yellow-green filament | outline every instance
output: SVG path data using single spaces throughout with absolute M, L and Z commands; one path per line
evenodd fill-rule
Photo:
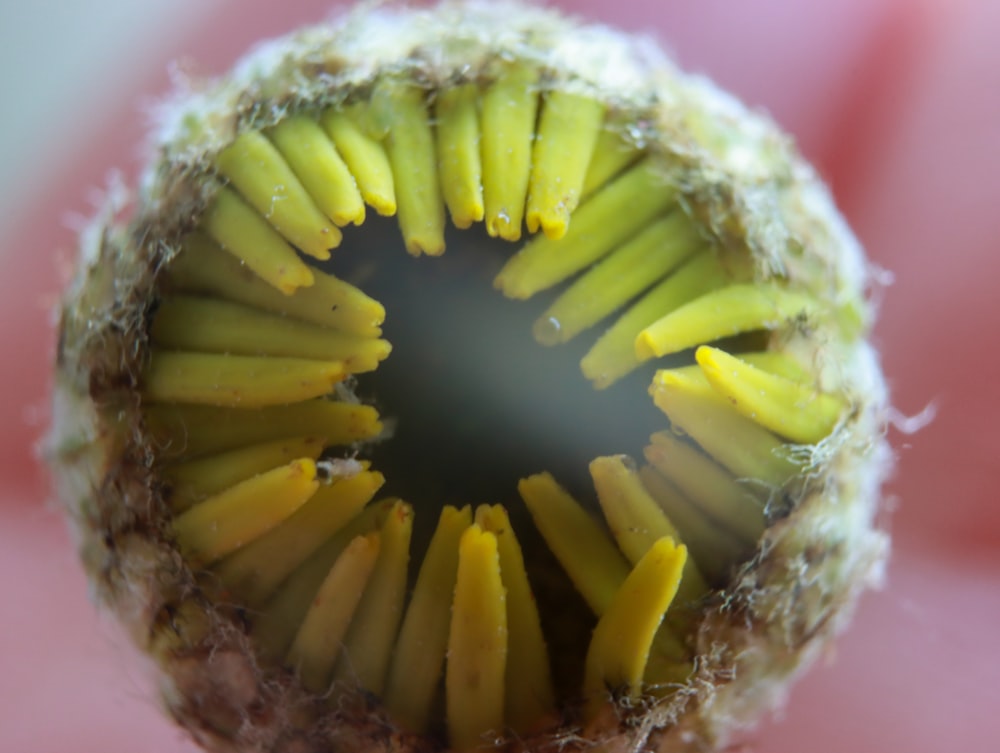
M 772 487 L 781 487 L 801 469 L 790 459 L 782 442 L 768 430 L 736 412 L 726 399 L 714 391 L 705 378 L 698 372 L 691 374 L 682 369 L 657 371 L 649 390 L 654 402 L 670 419 L 672 425 L 694 439 L 706 452 L 739 478 L 758 481 Z
M 627 172 L 582 204 L 574 214 L 572 223 L 565 236 L 558 240 L 542 236 L 535 237 L 506 263 L 493 282 L 508 298 L 525 299 L 560 282 L 597 261 L 635 234 L 674 203 L 677 190 L 668 183 L 652 160 L 647 159 Z
M 593 717 L 609 699 L 609 692 L 622 693 L 637 701 L 643 690 L 643 679 L 653 642 L 664 616 L 676 594 L 687 557 L 686 548 L 667 537 L 657 541 L 635 566 L 617 592 L 611 605 L 599 621 L 592 637 L 586 660 L 584 691 L 588 704 L 588 716 Z
M 143 378 L 142 395 L 149 402 L 174 402 L 250 408 L 288 404 L 328 394 L 347 375 L 343 363 L 338 361 L 327 362 L 303 359 L 259 357 L 164 351 L 154 350 Z
M 458 509 L 447 505 L 442 510 L 438 525 L 420 569 L 415 587 L 401 627 L 386 686 L 385 703 L 395 719 L 411 731 L 423 733 L 428 725 L 447 649 L 451 607 L 459 559 L 459 541 L 463 532 L 471 525 L 471 512 L 469 507 Z
M 484 207 L 482 183 L 482 162 L 480 152 L 480 133 L 477 111 L 479 91 L 475 84 L 464 84 L 439 91 L 435 103 L 437 147 L 440 180 L 443 197 L 455 226 L 464 229 L 484 219 Z
M 211 295 L 256 308 L 362 337 L 379 337 L 385 316 L 384 307 L 352 285 L 319 270 L 313 270 L 314 283 L 311 287 L 298 289 L 292 297 L 283 294 L 251 272 L 236 259 L 203 234 L 196 232 L 186 238 L 183 251 L 171 264 L 168 274 L 172 287 L 182 291 Z
M 331 679 L 332 671 L 339 655 L 350 623 L 363 594 L 378 555 L 380 544 L 379 535 L 375 533 L 355 538 L 341 554 L 320 587 L 289 649 L 286 661 L 296 669 L 304 686 L 313 692 L 320 693 L 326 691 Z
M 501 578 L 500 563 L 496 537 L 474 524 L 467 528 L 460 540 L 457 573 L 449 632 L 446 674 L 446 714 L 451 748 L 462 751 L 472 750 L 484 743 L 484 736 L 490 732 L 498 736 L 504 731 L 505 680 L 508 643 L 506 594 Z
M 260 443 L 293 438 L 305 434 L 318 438 L 328 445 L 347 445 L 377 436 L 383 430 L 377 411 L 371 406 L 321 399 L 284 406 L 275 406 L 251 410 L 195 405 L 162 404 L 145 406 L 143 410 L 146 428 L 164 459 L 193 458 L 226 451 Z
M 537 341 L 544 345 L 567 342 L 581 332 L 592 326 L 623 305 L 633 297 L 658 281 L 697 249 L 699 241 L 697 232 L 688 218 L 679 209 L 664 219 L 656 221 L 585 273 L 554 301 L 535 323 L 533 331 Z
M 383 145 L 369 136 L 359 122 L 364 118 L 365 106 L 360 104 L 343 110 L 330 109 L 321 116 L 321 124 L 347 165 L 356 182 L 364 201 L 375 209 L 378 214 L 385 216 L 393 216 L 397 208 L 393 171 Z
M 227 251 L 243 263 L 259 277 L 286 295 L 290 295 L 302 287 L 309 287 L 315 282 L 313 272 L 297 255 L 294 250 L 276 230 L 250 206 L 234 192 L 227 188 L 220 188 L 204 215 L 201 226 L 207 234 Z
M 292 116 L 282 121 L 270 131 L 269 136 L 321 211 L 340 227 L 352 223 L 358 226 L 364 222 L 366 213 L 362 197 L 348 168 L 330 140 L 316 121 L 304 116 Z
M 603 513 L 619 547 L 633 565 L 637 564 L 657 541 L 668 537 L 680 543 L 682 539 L 676 527 L 646 490 L 636 472 L 624 456 L 598 457 L 590 463 L 590 471 Z M 683 578 L 678 593 L 678 602 L 685 604 L 695 603 L 707 593 L 709 588 L 693 559 L 685 562 Z
M 579 204 L 588 165 L 600 132 L 604 113 L 604 105 L 593 98 L 553 89 L 544 98 L 534 145 L 525 220 L 529 231 L 533 233 L 540 229 L 550 238 L 557 239 L 565 236 L 571 214 Z
M 753 544 L 758 540 L 765 527 L 763 507 L 757 498 L 722 467 L 696 449 L 684 443 L 668 432 L 660 432 L 651 436 L 652 444 L 645 448 L 646 459 L 688 498 L 698 505 L 721 526 L 731 531 L 746 543 Z
M 718 587 L 729 582 L 730 568 L 736 563 L 752 553 L 752 547 L 742 542 L 733 534 L 705 515 L 682 495 L 666 478 L 650 465 L 645 465 L 639 469 L 639 477 L 651 496 L 679 530 L 681 539 L 689 549 L 690 556 L 695 559 L 701 572 L 712 585 Z
M 600 132 L 589 163 L 583 185 L 582 196 L 586 197 L 598 190 L 632 163 L 638 159 L 641 153 L 633 144 L 628 141 L 613 127 L 606 125 Z
M 508 642 L 504 708 L 507 726 L 519 734 L 527 733 L 549 720 L 555 712 L 555 694 L 547 649 L 534 596 L 526 572 L 522 552 L 505 509 L 500 505 L 483 505 L 476 509 L 475 523 L 496 537 L 503 585 L 506 590 Z
M 714 348 L 700 347 L 696 353 L 697 361 L 710 383 L 740 413 L 760 425 L 794 442 L 808 444 L 819 442 L 831 433 L 846 410 L 846 403 L 835 396 L 820 392 L 817 388 L 763 370 Z
M 231 555 L 217 566 L 217 575 L 220 582 L 246 605 L 255 609 L 263 606 L 282 582 L 330 537 L 355 517 L 385 482 L 381 472 L 361 471 L 351 476 L 340 478 L 319 487 L 316 493 L 292 515 L 267 533 Z
M 610 606 L 616 592 L 628 574 L 629 566 L 606 533 L 578 502 L 559 486 L 549 473 L 540 473 L 521 480 L 518 485 L 519 492 L 531 514 L 536 526 L 580 594 L 597 615 L 603 615 Z
M 211 564 L 277 526 L 303 505 L 317 490 L 319 483 L 316 478 L 316 463 L 308 458 L 303 458 L 246 480 L 197 504 L 173 520 L 172 527 L 180 548 L 189 559 L 204 565 Z
M 257 131 L 248 131 L 239 135 L 232 144 L 217 155 L 216 164 L 220 171 L 249 203 L 286 239 L 305 253 L 320 260 L 330 259 L 330 249 L 339 245 L 342 238 L 341 232 L 316 206 L 306 189 L 275 147 L 263 134 Z
M 169 500 L 174 514 L 182 512 L 193 505 L 246 479 L 288 463 L 297 458 L 306 457 L 316 460 L 323 449 L 323 442 L 314 438 L 302 437 L 267 442 L 221 453 L 203 458 L 167 465 L 161 470 L 162 478 L 170 484 Z
M 445 211 L 438 176 L 434 139 L 425 104 L 426 92 L 414 84 L 388 79 L 379 84 L 377 95 L 383 105 L 388 127 L 386 149 L 394 176 L 399 222 L 407 251 L 414 256 L 423 253 L 436 256 L 444 252 L 444 237 Z
M 627 309 L 597 341 L 581 361 L 581 371 L 599 389 L 605 389 L 642 365 L 635 353 L 635 339 L 643 329 L 683 304 L 724 284 L 727 278 L 726 268 L 715 251 L 709 250 L 696 254 L 673 273 L 643 296 L 640 300 Z
M 761 352 L 741 353 L 739 357 L 744 362 L 770 373 L 775 374 L 796 382 L 803 382 L 810 379 L 809 372 L 792 356 L 786 353 L 777 351 L 765 351 Z
M 169 349 L 200 352 L 299 358 L 342 362 L 347 373 L 360 373 L 374 370 L 389 354 L 391 347 L 389 341 L 346 334 L 309 323 L 299 321 L 231 302 L 195 296 L 180 295 L 164 298 L 158 309 L 150 332 L 153 343 Z
M 483 188 L 487 232 L 492 236 L 515 242 L 520 239 L 531 170 L 531 156 L 538 103 L 538 67 L 532 64 L 514 63 L 507 66 L 481 96 Z
M 314 597 L 335 563 L 351 541 L 357 537 L 373 533 L 379 527 L 379 520 L 392 506 L 391 502 L 372 505 L 366 508 L 325 543 L 283 582 L 274 596 L 263 609 L 253 615 L 252 635 L 262 657 L 267 661 L 275 663 L 283 660 Z
M 396 501 L 388 512 L 380 530 L 381 543 L 379 555 L 365 591 L 344 641 L 344 650 L 335 668 L 334 677 L 376 694 L 381 694 L 384 687 L 392 650 L 402 616 L 406 592 L 410 542 L 413 522 L 413 509 L 403 501 Z
M 815 307 L 814 300 L 809 296 L 791 291 L 774 284 L 734 284 L 706 294 L 682 306 L 643 330 L 635 341 L 637 356 L 642 360 L 659 357 L 726 337 L 756 330 L 771 330 L 780 328 L 798 318 L 811 315 Z

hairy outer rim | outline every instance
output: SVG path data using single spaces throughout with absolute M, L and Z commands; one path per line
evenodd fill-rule
M 819 483 L 791 514 L 768 529 L 753 560 L 746 564 L 699 628 L 697 672 L 682 691 L 661 704 L 600 719 L 590 728 L 524 742 L 527 747 L 590 745 L 597 738 L 610 744 L 668 750 L 723 743 L 730 731 L 778 700 L 784 686 L 845 621 L 858 593 L 878 578 L 888 541 L 873 523 L 889 454 L 881 433 L 886 394 L 875 356 L 862 338 L 870 322 L 865 259 L 820 181 L 773 125 L 701 79 L 686 76 L 645 45 L 600 27 L 584 26 L 547 11 L 510 4 L 462 5 L 427 11 L 368 10 L 263 46 L 241 63 L 232 77 L 200 92 L 183 94 L 164 108 L 157 156 L 136 196 L 115 196 L 82 240 L 79 267 L 61 312 L 52 450 L 61 495 L 78 530 L 83 557 L 100 599 L 118 614 L 138 644 L 158 659 L 166 706 L 202 743 L 215 749 L 311 750 L 310 733 L 296 730 L 304 695 L 298 686 L 265 678 L 244 635 L 206 604 L 189 615 L 165 614 L 165 606 L 194 591 L 195 578 L 169 540 L 164 505 L 150 467 L 154 449 L 141 431 L 137 385 L 147 354 L 147 309 L 159 269 L 169 262 L 209 201 L 212 157 L 242 130 L 274 124 L 289 112 L 335 104 L 387 71 L 417 72 L 430 87 L 460 72 L 473 78 L 500 56 L 536 61 L 552 72 L 552 80 L 598 97 L 621 117 L 623 134 L 672 157 L 685 206 L 722 242 L 750 249 L 759 281 L 778 273 L 836 310 L 831 328 L 787 343 L 848 396 L 854 409 L 831 436 L 810 450 Z M 378 714 L 363 714 L 364 698 L 354 708 L 332 711 L 311 726 L 316 739 L 347 749 L 422 749 L 429 743 L 397 732 Z M 154 644 L 155 628 L 165 621 L 209 635 L 210 650 L 172 652 Z M 116 217 L 127 204 L 133 207 L 127 223 Z

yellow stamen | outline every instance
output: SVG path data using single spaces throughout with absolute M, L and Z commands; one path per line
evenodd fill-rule
M 520 239 L 531 168 L 531 154 L 538 102 L 538 68 L 535 64 L 513 63 L 507 66 L 481 96 L 483 187 L 487 233 L 514 242 Z
M 770 373 L 714 348 L 702 347 L 695 353 L 698 363 L 712 386 L 731 403 L 734 408 L 749 419 L 794 442 L 808 444 L 819 442 L 831 433 L 847 408 L 845 401 L 833 395 L 822 393 L 816 388 Z
M 142 395 L 149 402 L 175 402 L 251 408 L 293 403 L 328 394 L 346 375 L 343 363 L 286 358 L 266 358 L 154 350 L 143 378 Z
M 249 306 L 363 337 L 378 337 L 381 333 L 380 327 L 385 317 L 384 307 L 353 286 L 319 270 L 312 270 L 314 285 L 300 289 L 292 296 L 284 295 L 249 271 L 234 257 L 201 233 L 195 232 L 186 238 L 184 250 L 171 264 L 168 274 L 172 286 L 183 291 L 212 295 Z
M 702 374 L 678 369 L 657 371 L 649 391 L 655 403 L 670 419 L 672 425 L 693 438 L 706 452 L 739 478 L 758 481 L 769 486 L 780 488 L 801 469 L 790 459 L 782 442 L 769 431 L 736 412 L 725 398 L 715 392 Z
M 796 382 L 803 382 L 809 380 L 810 374 L 793 356 L 777 351 L 766 351 L 762 352 L 743 353 L 739 355 L 740 360 L 758 368 Z
M 274 528 L 300 508 L 317 490 L 319 483 L 316 479 L 316 466 L 313 460 L 304 458 L 246 480 L 196 505 L 174 519 L 172 527 L 181 549 L 190 560 L 205 565 L 216 561 Z
M 381 215 L 390 216 L 395 214 L 397 208 L 393 172 L 382 144 L 368 135 L 360 124 L 365 116 L 366 105 L 359 104 L 342 110 L 331 108 L 322 115 L 321 124 L 347 165 L 357 184 L 363 199 Z
M 605 532 L 569 494 L 561 488 L 549 473 L 540 473 L 521 480 L 518 485 L 519 493 L 528 507 L 537 528 L 583 598 L 597 615 L 604 614 L 610 606 L 616 592 L 628 574 L 629 566 Z
M 263 606 L 282 582 L 328 539 L 355 517 L 385 482 L 381 473 L 362 471 L 320 487 L 314 495 L 283 523 L 230 556 L 217 567 L 218 579 L 247 606 L 255 609 Z
M 299 258 L 293 249 L 271 225 L 235 193 L 227 188 L 222 188 L 217 193 L 203 217 L 201 226 L 207 234 L 227 251 L 243 263 L 260 278 L 286 295 L 290 295 L 300 288 L 312 286 L 315 278 L 312 271 Z
M 480 152 L 480 134 L 477 111 L 479 91 L 474 84 L 464 84 L 441 90 L 436 98 L 437 138 L 437 150 L 442 193 L 455 226 L 464 229 L 484 219 L 484 207 L 482 185 L 482 166 Z
M 377 558 L 380 546 L 379 535 L 375 533 L 355 538 L 339 557 L 320 587 L 288 651 L 287 662 L 297 670 L 304 687 L 319 694 L 327 689 L 346 634 L 357 606 L 361 599 Z
M 555 711 L 555 695 L 548 653 L 535 600 L 526 572 L 522 552 L 505 509 L 500 505 L 489 506 L 483 505 L 476 510 L 475 522 L 484 530 L 496 536 L 503 584 L 507 594 L 508 647 L 504 706 L 507 725 L 519 734 L 529 733 L 552 718 Z
M 642 229 L 674 203 L 676 189 L 668 184 L 653 162 L 647 159 L 624 174 L 580 206 L 574 215 L 572 224 L 564 237 L 557 240 L 542 236 L 533 239 L 507 262 L 493 282 L 508 298 L 525 299 L 560 282 L 597 261 Z
M 397 500 L 387 514 L 380 530 L 381 546 L 378 559 L 344 642 L 344 650 L 334 671 L 334 677 L 376 694 L 381 694 L 385 683 L 393 646 L 402 616 L 407 584 L 407 570 L 413 521 L 413 510 L 409 505 Z
M 657 541 L 635 566 L 616 594 L 612 603 L 595 628 L 586 659 L 584 693 L 588 702 L 588 716 L 592 718 L 601 710 L 609 696 L 608 691 L 623 691 L 633 701 L 642 695 L 643 679 L 653 642 L 663 618 L 677 591 L 687 556 L 686 548 L 667 537 Z
M 599 339 L 581 361 L 581 371 L 599 389 L 606 388 L 642 365 L 635 353 L 635 339 L 643 329 L 679 306 L 724 284 L 727 278 L 726 268 L 715 251 L 703 251 L 696 254 L 671 275 L 657 285 L 623 313 Z
M 721 526 L 731 531 L 747 543 L 756 543 L 765 527 L 762 505 L 746 488 L 742 486 L 724 469 L 702 453 L 682 442 L 668 432 L 659 432 L 650 437 L 653 443 L 644 450 L 647 460 L 670 481 L 678 487 L 684 495 L 701 508 Z
M 297 458 L 306 457 L 316 460 L 323 449 L 323 442 L 317 439 L 304 437 L 272 441 L 230 451 L 195 460 L 169 465 L 162 468 L 162 478 L 170 484 L 169 500 L 174 514 L 183 512 L 194 504 L 243 480 L 288 463 Z
M 545 346 L 566 342 L 601 320 L 668 273 L 698 249 L 698 232 L 682 211 L 675 211 L 668 217 L 653 223 L 624 245 L 587 271 L 554 301 L 535 323 L 533 331 L 537 341 Z
M 436 256 L 444 252 L 445 211 L 440 189 L 433 135 L 425 106 L 426 92 L 413 83 L 407 83 L 389 78 L 381 81 L 377 87 L 374 99 L 379 103 L 379 113 L 385 117 L 388 133 L 385 143 L 395 182 L 399 222 L 407 251 L 413 255 L 425 254 Z
M 471 750 L 483 744 L 486 733 L 502 734 L 504 727 L 505 677 L 508 646 L 506 594 L 502 583 L 496 537 L 491 533 L 482 531 L 478 525 L 471 525 L 463 534 L 460 541 L 457 573 L 448 642 L 448 654 L 446 672 L 446 712 L 451 748 L 461 751 Z
M 259 613 L 253 615 L 252 637 L 264 660 L 273 663 L 283 660 L 314 597 L 333 566 L 350 542 L 357 537 L 372 533 L 378 526 L 379 518 L 386 514 L 392 502 L 371 505 L 340 530 L 283 582 L 275 595 Z
M 815 300 L 807 295 L 793 292 L 774 284 L 736 284 L 708 293 L 682 306 L 643 330 L 635 341 L 636 355 L 643 361 L 673 353 L 719 339 L 756 330 L 772 330 L 785 326 L 795 319 L 814 315 Z
M 632 163 L 638 159 L 641 153 L 634 145 L 622 137 L 618 130 L 607 125 L 601 130 L 589 163 L 583 186 L 583 194 L 585 198 L 604 186 L 607 182 L 616 176 Z
M 271 142 L 259 131 L 246 131 L 238 136 L 232 144 L 217 155 L 216 166 L 240 193 L 284 238 L 307 254 L 323 261 L 330 258 L 329 249 L 337 247 L 342 239 L 340 231 L 316 206 L 308 192 Z
M 593 98 L 554 89 L 544 97 L 533 153 L 525 222 L 532 233 L 542 229 L 549 238 L 558 239 L 565 235 L 571 215 L 579 203 L 588 165 L 600 132 L 604 113 L 604 105 Z
M 328 445 L 347 445 L 377 436 L 383 430 L 377 411 L 370 406 L 320 399 L 285 406 L 276 406 L 253 410 L 237 409 L 195 405 L 148 405 L 143 408 L 146 429 L 163 459 L 192 458 L 276 440 L 293 438 L 305 434 L 318 438 Z
M 438 525 L 422 564 L 400 632 L 386 685 L 385 702 L 393 717 L 410 731 L 424 732 L 428 724 L 446 653 L 451 606 L 458 566 L 460 537 L 471 523 L 471 511 L 467 506 L 459 510 L 447 505 L 442 510 Z
M 743 543 L 726 529 L 721 527 L 685 498 L 666 478 L 650 465 L 644 465 L 639 471 L 640 478 L 651 496 L 679 530 L 682 539 L 708 581 L 716 587 L 724 586 L 729 582 L 732 566 L 752 554 L 752 547 Z
M 645 489 L 635 470 L 629 467 L 623 455 L 596 458 L 590 465 L 590 471 L 605 518 L 620 548 L 632 564 L 636 565 L 656 542 L 668 536 L 680 544 L 682 540 L 677 529 Z M 678 593 L 678 603 L 691 604 L 701 599 L 709 589 L 696 564 L 690 558 L 684 565 L 684 574 Z
M 389 354 L 391 347 L 388 341 L 351 335 L 218 299 L 179 295 L 164 299 L 157 310 L 150 333 L 153 343 L 169 349 L 210 353 L 230 353 L 235 355 L 287 357 L 342 362 L 347 373 L 360 373 L 374 370 Z
M 321 211 L 340 227 L 352 223 L 359 225 L 365 221 L 365 209 L 362 197 L 348 168 L 323 130 L 314 120 L 304 116 L 292 116 L 282 121 L 270 131 L 269 136 Z

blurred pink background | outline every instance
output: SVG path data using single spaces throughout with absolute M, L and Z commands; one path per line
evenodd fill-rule
M 1000 4 L 993 0 L 617 0 L 565 0 L 558 5 L 596 19 L 650 34 L 671 48 L 686 68 L 707 73 L 751 104 L 772 112 L 824 173 L 874 262 L 893 271 L 876 334 L 899 412 L 913 415 L 933 401 L 938 414 L 930 426 L 911 436 L 893 430 L 899 468 L 887 491 L 886 522 L 896 538 L 886 589 L 865 597 L 853 628 L 795 690 L 779 718 L 744 736 L 747 749 L 763 753 L 881 751 L 986 753 L 1000 749 L 1000 502 L 995 488 L 1000 482 L 1000 310 L 996 281 L 1000 266 Z M 96 615 L 62 521 L 50 503 L 33 448 L 44 427 L 52 337 L 49 313 L 73 247 L 72 217 L 91 213 L 90 196 L 116 166 L 131 176 L 140 160 L 145 104 L 168 89 L 167 62 L 178 58 L 197 73 L 220 73 L 251 42 L 324 17 L 330 2 L 242 0 L 168 3 L 110 3 L 98 13 L 86 3 L 38 4 L 33 13 L 9 3 L 0 13 L 0 48 L 15 90 L 0 128 L 0 193 L 5 211 L 0 222 L 0 341 L 3 351 L 0 453 L 0 588 L 5 594 L 0 622 L 0 750 L 18 753 L 142 751 L 160 753 L 193 751 L 183 734 L 162 718 L 145 669 L 108 618 Z

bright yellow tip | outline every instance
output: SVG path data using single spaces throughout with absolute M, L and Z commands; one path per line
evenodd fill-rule
M 153 343 L 167 349 L 235 355 L 284 357 L 342 362 L 347 373 L 360 373 L 374 370 L 389 354 L 391 347 L 388 341 L 351 335 L 226 301 L 194 296 L 178 295 L 164 299 L 157 310 L 150 333 Z
M 304 458 L 246 480 L 196 505 L 173 520 L 172 528 L 181 549 L 190 560 L 202 565 L 211 564 L 274 528 L 300 508 L 315 492 L 320 484 L 316 479 L 316 464 L 310 458 Z
M 321 211 L 340 227 L 352 223 L 359 226 L 365 219 L 364 203 L 353 177 L 331 141 L 316 121 L 304 116 L 292 116 L 282 121 L 269 132 L 269 136 Z
M 548 652 L 542 631 L 537 606 L 526 572 L 522 553 L 506 511 L 501 505 L 483 505 L 476 509 L 475 521 L 482 529 L 496 536 L 503 584 L 507 594 L 508 649 L 505 682 L 505 706 L 506 724 L 518 734 L 528 734 L 552 719 L 555 712 L 555 696 Z
M 238 596 L 245 605 L 253 609 L 262 607 L 282 582 L 330 537 L 356 516 L 384 483 L 382 473 L 362 471 L 350 476 L 337 479 L 331 483 L 320 486 L 317 492 L 291 516 L 275 528 L 230 556 L 217 567 L 217 575 L 228 591 Z
M 673 353 L 726 337 L 757 330 L 772 330 L 787 326 L 800 318 L 815 316 L 815 302 L 811 297 L 790 291 L 776 284 L 734 284 L 706 294 L 688 303 L 659 320 L 642 331 L 635 342 L 637 356 L 643 361 Z
M 472 525 L 463 533 L 459 546 L 459 557 L 449 633 L 446 675 L 446 714 L 451 747 L 465 752 L 483 745 L 486 734 L 501 735 L 504 730 L 505 677 L 508 646 L 506 593 L 501 580 L 500 563 L 496 537 L 491 533 L 482 531 L 478 525 Z
M 530 512 L 537 528 L 573 583 L 595 614 L 604 614 L 610 606 L 616 592 L 628 574 L 629 566 L 605 532 L 569 494 L 559 486 L 549 473 L 541 473 L 521 480 L 518 485 L 519 492 Z
M 384 687 L 392 650 L 402 616 L 406 593 L 410 543 L 413 523 L 413 508 L 397 499 L 387 513 L 380 529 L 381 545 L 378 559 L 344 642 L 344 650 L 335 669 L 334 677 L 375 694 L 381 694 Z
M 847 410 L 845 401 L 835 396 L 819 392 L 818 388 L 767 372 L 715 348 L 701 347 L 696 352 L 697 361 L 709 382 L 740 413 L 760 425 L 793 442 L 804 444 L 814 444 L 829 436 Z
M 424 732 L 428 725 L 446 653 L 452 601 L 457 574 L 459 555 L 459 541 L 463 532 L 471 525 L 471 512 L 469 506 L 459 510 L 446 505 L 442 510 L 438 525 L 421 566 L 415 587 L 401 627 L 386 686 L 385 703 L 394 718 L 412 732 Z
M 479 91 L 475 84 L 464 84 L 441 90 L 437 95 L 435 107 L 438 162 L 442 193 L 455 226 L 462 229 L 470 227 L 474 222 L 482 221 L 485 215 L 482 184 L 482 165 L 480 153 L 480 133 L 477 111 Z
M 383 430 L 377 411 L 371 406 L 317 399 L 286 406 L 275 406 L 252 410 L 195 405 L 160 404 L 144 406 L 143 411 L 146 428 L 164 459 L 193 458 L 240 448 L 259 443 L 293 438 L 304 433 L 317 438 L 327 445 L 345 445 L 377 436 Z
M 573 216 L 572 224 L 564 237 L 556 240 L 543 236 L 534 238 L 507 262 L 493 282 L 509 298 L 526 299 L 555 285 L 602 258 L 638 232 L 673 204 L 676 196 L 676 189 L 669 185 L 651 159 L 646 159 L 610 184 L 580 206 Z
M 181 291 L 213 296 L 361 337 L 379 337 L 385 316 L 384 307 L 353 286 L 319 270 L 312 270 L 314 284 L 307 288 L 300 288 L 291 296 L 283 294 L 248 270 L 233 256 L 225 252 L 213 241 L 196 231 L 186 239 L 184 249 L 169 267 L 168 274 L 172 286 Z
M 581 361 L 581 372 L 599 389 L 605 389 L 642 365 L 635 353 L 634 340 L 644 328 L 664 315 L 690 300 L 723 284 L 726 278 L 726 269 L 713 250 L 701 250 L 627 309 L 591 348 Z
M 154 350 L 143 378 L 142 394 L 147 401 L 186 403 L 249 408 L 289 404 L 328 394 L 347 374 L 342 363 L 289 358 L 270 358 Z
M 728 400 L 714 390 L 696 367 L 692 374 L 686 369 L 657 371 L 649 390 L 654 402 L 669 418 L 673 426 L 693 438 L 706 452 L 739 478 L 779 488 L 800 472 L 799 466 L 790 459 L 783 443 L 768 430 L 736 412 Z
M 310 287 L 314 282 L 313 272 L 299 258 L 294 250 L 270 224 L 230 189 L 222 188 L 216 194 L 202 220 L 202 227 L 207 234 L 227 251 L 242 262 L 260 278 L 286 295 L 290 295 L 302 287 Z
M 321 125 L 333 142 L 354 178 L 365 202 L 374 208 L 379 215 L 394 216 L 397 208 L 392 168 L 382 144 L 368 135 L 361 124 L 366 118 L 366 105 L 358 104 L 343 110 L 332 108 L 321 115 Z
M 193 505 L 246 479 L 285 464 L 297 458 L 307 457 L 316 461 L 323 449 L 323 442 L 317 439 L 303 437 L 266 442 L 190 461 L 166 465 L 162 470 L 162 477 L 170 484 L 169 499 L 174 514 L 179 514 Z
M 694 448 L 684 443 L 668 432 L 659 432 L 651 436 L 652 444 L 644 449 L 647 460 L 689 499 L 697 505 L 720 526 L 731 531 L 747 544 L 755 544 L 765 528 L 764 511 L 761 503 L 750 491 L 751 487 L 742 486 L 723 468 Z
M 246 131 L 238 136 L 232 144 L 217 155 L 216 164 L 220 171 L 249 203 L 287 240 L 307 254 L 322 261 L 330 258 L 329 249 L 337 247 L 342 239 L 340 231 L 316 206 L 306 189 L 275 147 L 263 134 L 257 131 Z
M 604 113 L 604 105 L 592 98 L 557 90 L 547 92 L 544 100 L 534 146 L 525 220 L 529 231 L 533 233 L 541 229 L 550 238 L 557 239 L 564 236 L 569 225 L 571 215 L 579 203 L 588 165 L 600 132 Z
M 695 251 L 699 243 L 698 233 L 682 211 L 676 211 L 664 219 L 654 222 L 629 241 L 586 272 L 555 300 L 535 323 L 533 332 L 537 341 L 545 346 L 566 342 L 598 322 L 666 275 Z
M 330 683 L 332 671 L 342 648 L 343 641 L 377 559 L 380 543 L 378 534 L 356 537 L 343 552 L 320 587 L 293 641 L 286 658 L 287 662 L 296 669 L 304 686 L 315 693 L 323 693 Z
M 415 85 L 384 78 L 378 85 L 373 100 L 379 102 L 379 113 L 384 116 L 388 130 L 386 149 L 394 176 L 400 226 L 407 251 L 413 255 L 426 254 L 436 256 L 444 252 L 445 245 L 444 236 L 445 212 L 439 181 L 433 134 L 425 106 L 426 92 Z
M 613 602 L 594 630 L 586 660 L 584 687 L 588 714 L 592 718 L 613 695 L 623 694 L 636 701 L 643 692 L 643 679 L 653 642 L 664 616 L 676 594 L 687 557 L 686 548 L 667 537 L 657 541 L 636 565 L 615 595 Z
M 598 458 L 591 462 L 590 471 L 604 516 L 621 550 L 633 565 L 637 564 L 657 541 L 668 537 L 679 543 L 683 541 L 677 529 L 646 490 L 628 458 L 619 455 Z M 694 561 L 690 559 L 685 562 L 684 573 L 677 599 L 683 604 L 694 604 L 710 590 Z
M 365 508 L 361 513 L 337 532 L 286 579 L 263 609 L 250 615 L 253 620 L 252 636 L 265 662 L 276 663 L 283 661 L 293 640 L 321 585 L 340 556 L 355 538 L 373 533 L 378 527 L 380 517 L 386 514 L 392 503 L 382 502 Z
M 511 241 L 520 240 L 530 176 L 532 142 L 534 135 L 538 102 L 537 86 L 539 73 L 536 64 L 508 64 L 482 95 L 480 102 L 482 125 L 482 138 L 481 149 L 486 228 L 489 235 Z

